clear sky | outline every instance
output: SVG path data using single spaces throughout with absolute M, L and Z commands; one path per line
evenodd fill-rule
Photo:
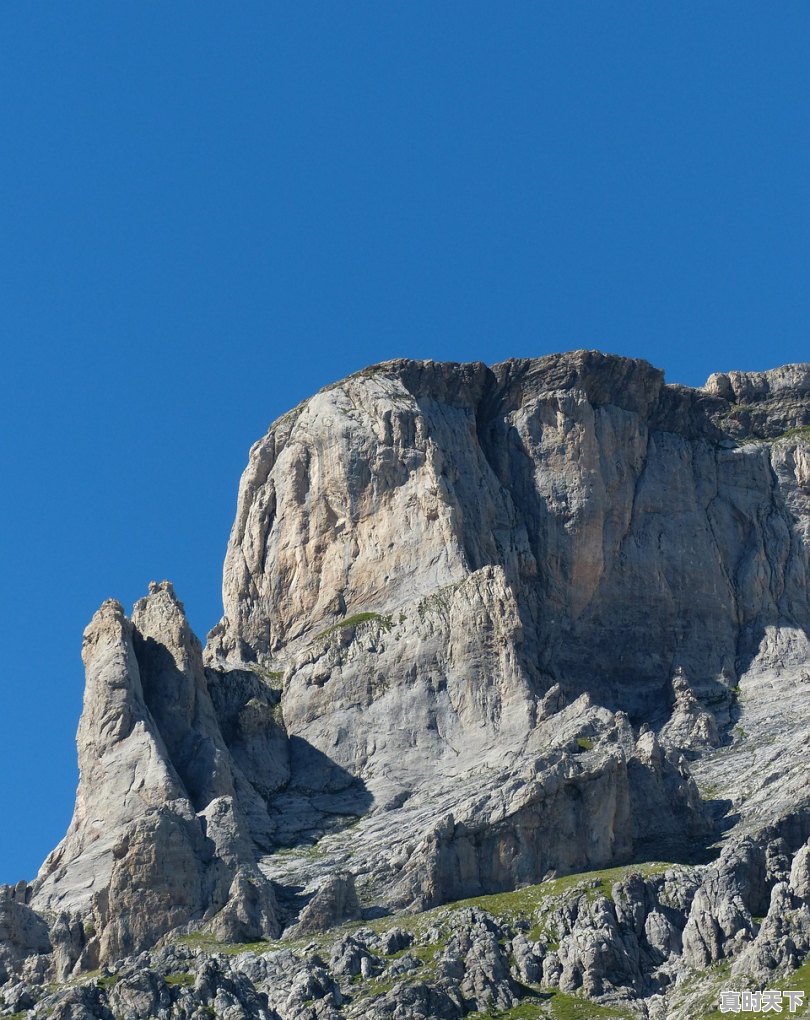
M 675 381 L 698 385 L 714 370 L 757 369 L 810 358 L 810 6 L 806 2 L 561 0 L 240 3 L 12 0 L 0 5 L 0 325 L 2 340 L 2 712 L 0 716 L 0 882 L 32 877 L 69 822 L 77 777 L 74 738 L 83 689 L 81 632 L 100 602 L 113 595 L 130 608 L 152 579 L 171 578 L 201 637 L 220 617 L 220 569 L 247 449 L 275 417 L 323 385 L 368 364 L 397 356 L 486 361 L 586 347 L 648 358 Z

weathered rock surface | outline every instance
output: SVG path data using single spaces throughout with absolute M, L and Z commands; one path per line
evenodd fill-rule
M 290 934 L 299 937 L 310 932 L 322 931 L 359 918 L 361 914 L 353 876 L 349 873 L 338 872 L 329 875 L 318 888 L 301 913 L 299 920 Z
M 651 847 L 675 857 L 707 830 L 680 756 L 701 760 L 725 742 L 740 713 L 740 691 L 808 662 L 808 453 L 801 429 L 810 419 L 806 365 L 750 376 L 714 377 L 702 392 L 664 385 L 662 373 L 643 362 L 579 352 L 494 366 L 391 362 L 329 387 L 278 421 L 251 451 L 225 564 L 224 619 L 210 637 L 205 656 L 212 669 L 256 664 L 283 677 L 281 708 L 290 743 L 291 783 L 277 801 L 277 839 L 291 847 L 340 827 L 340 817 L 361 818 L 350 834 L 366 848 L 357 886 L 367 900 L 422 907 L 454 897 L 536 880 L 546 873 L 602 865 Z M 311 881 L 311 867 L 268 857 L 262 866 L 275 880 Z M 754 408 L 774 441 L 743 444 L 742 408 Z M 350 842 L 328 836 L 319 846 L 337 851 L 329 866 L 352 867 Z M 799 754 L 786 807 L 804 801 Z M 645 745 L 644 726 L 659 735 L 655 747 Z M 396 832 L 378 816 L 396 811 Z M 762 789 L 752 781 L 748 801 Z
M 6 981 L 22 961 L 31 955 L 51 953 L 52 948 L 47 923 L 27 905 L 31 890 L 23 881 L 16 886 L 0 886 L 0 984 Z
M 31 888 L 0 893 L 0 991 L 8 1013 L 36 1007 L 34 1015 L 164 1017 L 461 1017 L 474 1010 L 507 1009 L 542 988 L 642 1010 L 652 1020 L 695 1016 L 705 969 L 730 959 L 734 978 L 763 981 L 796 967 L 810 950 L 807 754 L 810 677 L 810 365 L 712 376 L 702 391 L 665 385 L 662 373 L 646 363 L 583 351 L 493 366 L 398 361 L 376 366 L 329 387 L 281 418 L 251 450 L 225 561 L 222 620 L 202 650 L 169 583 L 154 584 L 128 620 L 118 602 L 105 602 L 85 632 L 86 695 L 78 736 L 80 782 L 72 825 Z M 652 859 L 683 862 L 653 874 L 628 872 L 614 884 L 544 898 L 531 919 L 452 910 L 433 931 L 361 928 L 361 919 L 529 886 L 548 877 Z M 177 946 L 180 933 L 235 943 L 279 935 L 332 939 L 315 950 L 227 957 Z M 108 983 L 44 994 L 43 983 L 100 966 L 115 967 Z M 352 935 L 317 936 L 319 930 L 354 922 Z M 152 957 L 138 957 L 165 936 L 169 942 Z
M 199 643 L 192 636 L 170 583 L 164 582 L 137 604 L 132 624 L 117 602 L 105 602 L 85 632 L 83 654 L 88 679 L 78 737 L 80 779 L 75 812 L 66 838 L 46 861 L 35 884 L 32 905 L 44 915 L 63 915 L 59 931 L 76 931 L 65 919 L 76 913 L 87 919 L 86 937 L 64 934 L 59 943 L 65 957 L 59 969 L 120 958 L 150 946 L 166 931 L 196 921 L 207 920 L 226 907 L 226 917 L 241 914 L 238 931 L 249 938 L 278 934 L 272 888 L 257 867 L 249 822 L 240 805 L 264 811 L 265 826 L 270 825 L 263 802 L 244 777 L 237 774 L 219 729 L 206 685 Z M 262 908 L 242 910 L 246 882 L 258 890 Z M 236 929 L 222 918 L 218 925 L 232 934 Z
M 705 916 L 707 899 L 724 883 L 731 885 L 745 915 L 748 877 L 761 894 L 769 867 L 792 833 L 773 833 L 769 853 L 760 856 L 744 838 L 719 865 L 676 866 L 653 863 L 588 874 L 419 914 L 312 936 L 310 941 L 217 953 L 217 946 L 182 941 L 118 963 L 103 975 L 54 990 L 19 983 L 4 989 L 15 1003 L 28 996 L 33 1018 L 51 1015 L 162 1020 L 211 1016 L 289 1020 L 322 1017 L 338 1020 L 426 1017 L 448 1020 L 530 1005 L 533 1015 L 553 1017 L 573 1013 L 575 1001 L 586 998 L 611 1008 L 614 1017 L 648 1016 L 695 1020 L 711 1008 L 711 990 L 696 984 L 687 946 L 696 918 Z M 789 971 L 807 945 L 807 843 L 788 858 L 790 880 L 772 885 L 770 914 L 749 924 L 735 951 L 733 972 L 724 986 L 744 988 L 760 985 L 790 987 Z M 769 953 L 783 954 L 789 950 L 796 958 L 769 965 Z M 760 977 L 746 971 L 753 965 L 763 968 Z

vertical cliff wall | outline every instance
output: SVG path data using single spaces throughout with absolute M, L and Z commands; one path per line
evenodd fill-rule
M 810 367 L 793 365 L 770 373 L 715 375 L 702 391 L 665 385 L 662 373 L 646 363 L 588 351 L 493 366 L 400 361 L 375 366 L 322 391 L 280 419 L 252 449 L 241 487 L 222 580 L 225 615 L 202 651 L 169 584 L 156 585 L 128 620 L 116 603 L 105 603 L 84 637 L 88 683 L 79 737 L 81 780 L 74 819 L 65 840 L 44 864 L 30 902 L 52 916 L 93 916 L 92 934 L 64 936 L 66 968 L 136 950 L 166 929 L 191 924 L 222 932 L 269 933 L 335 912 L 422 906 L 535 882 L 546 876 L 650 856 L 684 860 L 702 852 L 726 826 L 773 822 L 807 808 L 800 757 L 792 750 L 801 720 L 792 710 L 808 660 L 810 524 Z M 742 764 L 736 731 L 747 710 L 783 742 L 784 796 L 773 798 L 753 769 L 735 801 L 705 792 Z M 705 782 L 701 799 L 692 772 Z

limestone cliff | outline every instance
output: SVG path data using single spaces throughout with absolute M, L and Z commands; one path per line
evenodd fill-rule
M 61 918 L 69 931 L 71 914 L 80 920 L 60 963 L 60 975 L 147 948 L 166 931 L 202 917 L 246 937 L 278 934 L 272 888 L 255 866 L 249 812 L 266 810 L 263 801 L 233 763 L 222 737 L 205 681 L 199 642 L 192 636 L 170 583 L 151 586 L 150 595 L 138 603 L 130 623 L 118 602 L 106 601 L 85 631 L 82 653 L 88 678 L 78 736 L 80 779 L 74 815 L 66 837 L 43 864 L 31 904 L 39 911 Z M 232 917 L 241 908 L 231 901 L 248 880 L 258 891 L 251 924 L 232 924 Z
M 769 684 L 778 670 L 785 691 L 793 692 L 810 655 L 808 452 L 804 429 L 810 421 L 810 368 L 798 365 L 756 375 L 713 376 L 704 391 L 665 385 L 662 373 L 644 362 L 579 352 L 494 366 L 390 362 L 331 386 L 278 421 L 251 450 L 225 563 L 223 620 L 208 639 L 207 660 L 214 669 L 249 663 L 280 678 L 282 714 L 292 747 L 292 778 L 276 830 L 283 844 L 313 839 L 343 816 L 362 818 L 350 836 L 366 848 L 359 883 L 388 904 L 425 904 L 628 857 L 645 845 L 672 856 L 706 829 L 683 763 L 727 741 L 740 712 L 740 691 Z M 792 780 L 787 806 L 805 805 L 806 791 Z M 281 882 L 291 867 L 285 858 L 282 871 L 269 859 L 266 870 Z M 322 845 L 338 852 L 351 844 L 336 838 Z M 756 779 L 743 792 L 754 810 Z M 396 835 L 381 814 L 396 810 Z
M 665 1016 L 667 990 L 681 971 L 733 957 L 752 973 L 799 962 L 806 950 L 808 804 L 806 687 L 810 673 L 810 365 L 713 376 L 700 391 L 671 385 L 648 363 L 585 351 L 496 365 L 395 361 L 373 367 L 329 387 L 279 419 L 249 452 L 223 572 L 224 617 L 202 650 L 168 581 L 152 586 L 129 620 L 118 603 L 104 603 L 85 633 L 86 694 L 78 735 L 80 784 L 71 827 L 34 882 L 0 896 L 0 916 L 11 932 L 0 973 L 63 977 L 146 950 L 169 931 L 232 941 L 301 934 L 347 921 L 524 887 L 557 876 L 636 861 L 667 860 L 685 866 L 662 884 L 629 882 L 614 906 L 559 915 L 560 949 L 519 948 L 503 975 L 495 936 L 458 934 L 468 961 L 441 1008 L 397 1003 L 397 1016 L 462 1015 L 489 996 L 504 1009 L 520 999 L 520 981 L 641 1003 L 651 1016 Z M 610 967 L 590 949 L 595 930 L 624 941 Z M 341 974 L 339 961 L 328 975 L 307 970 L 305 1002 Z M 778 899 L 794 920 L 757 927 Z M 156 990 L 149 1008 L 174 1017 L 171 995 Z M 378 950 L 362 940 L 355 946 L 357 975 Z M 275 1016 L 304 1017 L 294 996 Z M 317 1016 L 344 1016 L 339 996 L 330 1002 Z

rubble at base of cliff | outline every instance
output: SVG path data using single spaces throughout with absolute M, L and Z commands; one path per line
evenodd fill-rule
M 809 821 L 793 818 L 757 839 L 732 841 L 715 862 L 694 866 L 652 862 L 550 880 L 539 885 L 454 903 L 425 912 L 349 922 L 329 931 L 272 941 L 224 943 L 203 932 L 167 935 L 154 949 L 55 985 L 52 953 L 35 954 L 3 962 L 0 1015 L 69 1020 L 337 1020 L 484 1017 L 613 1017 L 684 1020 L 709 1013 L 723 989 L 797 988 L 796 964 L 810 949 L 810 842 L 794 846 Z M 4 890 L 0 922 L 8 927 L 13 890 Z

